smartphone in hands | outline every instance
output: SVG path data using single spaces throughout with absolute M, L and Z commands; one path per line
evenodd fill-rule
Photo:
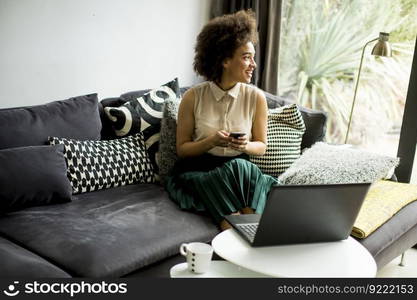
M 243 132 L 230 132 L 229 135 L 229 137 L 235 138 L 236 139 L 245 135 L 247 134 Z

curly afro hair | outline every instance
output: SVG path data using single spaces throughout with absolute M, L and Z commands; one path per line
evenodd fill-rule
M 258 41 L 257 28 L 255 16 L 252 10 L 241 10 L 234 14 L 230 14 L 215 18 L 207 23 L 197 37 L 197 42 L 195 48 L 195 54 L 193 66 L 195 71 L 200 75 L 211 81 L 219 82 L 221 78 L 223 70 L 223 63 L 225 59 L 232 58 L 236 49 L 249 42 L 256 44 Z

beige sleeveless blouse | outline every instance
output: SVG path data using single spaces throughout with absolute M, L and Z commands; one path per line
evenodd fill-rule
M 225 91 L 212 82 L 204 82 L 193 87 L 195 96 L 194 112 L 195 120 L 195 124 L 193 140 L 198 141 L 203 139 L 210 135 L 214 134 L 220 130 L 224 130 L 228 132 L 245 132 L 250 142 L 252 135 L 252 126 L 254 121 L 256 109 L 257 88 L 251 85 L 242 83 L 237 83 L 232 89 Z M 207 152 L 217 156 L 236 156 L 242 153 L 227 147 L 215 147 Z

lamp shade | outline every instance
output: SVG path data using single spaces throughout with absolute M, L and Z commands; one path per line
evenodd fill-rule
M 379 37 L 377 42 L 373 48 L 371 54 L 374 55 L 378 56 L 391 57 L 392 55 L 391 47 L 388 41 L 389 39 L 389 33 L 381 32 L 380 31 Z

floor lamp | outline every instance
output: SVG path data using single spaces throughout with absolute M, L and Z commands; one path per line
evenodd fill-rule
M 345 140 L 345 144 L 347 143 L 352 119 L 352 116 L 356 99 L 357 92 L 362 66 L 365 49 L 367 45 L 375 41 L 379 41 L 375 45 L 371 53 L 373 55 L 378 56 L 391 57 L 391 47 L 388 41 L 389 39 L 389 33 L 380 32 L 379 37 L 372 40 L 366 43 L 363 48 L 359 67 L 354 93 L 349 119 Z

